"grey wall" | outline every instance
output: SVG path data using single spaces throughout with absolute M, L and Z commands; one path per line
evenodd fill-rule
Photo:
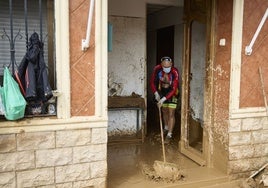
M 122 92 L 118 95 L 123 96 L 130 96 L 132 92 L 134 92 L 144 97 L 145 95 L 144 86 L 145 88 L 145 54 L 146 44 L 145 23 L 145 18 L 136 18 L 113 16 L 109 16 L 109 21 L 113 26 L 113 44 L 112 51 L 108 53 L 108 71 L 110 76 L 116 83 L 120 83 L 122 88 Z

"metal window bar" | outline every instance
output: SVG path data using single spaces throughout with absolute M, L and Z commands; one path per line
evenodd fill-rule
M 13 0 L 9 0 L 9 8 L 10 28 L 10 36 L 6 31 L 4 27 L 3 31 L 3 35 L 1 36 L 2 38 L 6 37 L 9 41 L 10 45 L 10 62 L 8 66 L 9 67 L 11 66 L 12 75 L 14 75 L 15 71 L 15 66 L 17 66 L 15 56 L 16 51 L 15 48 L 16 41 L 18 37 L 21 39 L 23 39 L 20 28 L 16 34 L 15 33 L 13 29 Z M 28 50 L 29 46 L 28 37 L 29 39 L 28 32 L 28 0 L 24 0 L 24 11 L 25 31 L 25 35 L 26 51 Z M 43 25 L 42 16 L 42 0 L 39 0 L 39 17 L 40 31 L 39 35 L 40 37 L 40 41 L 43 42 L 43 38 L 42 23 Z M 43 48 L 39 50 L 41 50 L 42 54 L 43 52 Z M 15 38 L 14 36 L 15 34 Z
M 25 26 L 25 30 L 26 44 L 26 51 L 28 51 L 28 13 L 27 15 L 28 7 L 28 1 L 26 0 L 24 0 L 24 12 Z
M 11 65 L 11 72 L 14 77 L 15 74 L 15 67 L 18 66 L 16 62 L 15 54 L 16 52 L 15 47 L 17 38 L 22 39 L 23 37 L 19 28 L 17 32 L 18 33 L 15 33 L 13 19 L 14 12 L 13 11 L 13 5 L 14 0 L 9 0 L 9 14 L 10 32 L 9 34 L 7 33 L 5 28 L 3 28 L 3 33 L 0 37 L 4 38 L 5 37 L 7 38 L 10 45 L 10 61 L 8 67 L 9 69 Z M 25 38 L 26 52 L 28 51 L 29 47 L 29 38 L 28 29 L 29 25 L 28 24 L 28 0 L 24 0 L 24 13 L 25 33 Z M 42 44 L 43 42 L 43 21 L 42 0 L 38 0 L 39 22 L 39 30 L 40 28 L 39 39 Z M 43 45 L 40 50 L 41 51 L 39 52 L 44 54 L 44 50 Z M 52 113 L 48 112 L 46 112 L 50 114 Z M 55 108 L 55 104 L 53 107 Z M 47 104 L 50 105 L 50 104 L 51 103 Z M 51 114 L 54 115 L 54 113 Z M 45 114 L 40 114 L 43 115 Z

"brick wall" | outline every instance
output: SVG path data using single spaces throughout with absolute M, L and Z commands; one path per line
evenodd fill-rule
M 106 160 L 107 160 L 106 154 L 107 132 L 106 128 L 95 128 L 91 129 L 38 132 L 34 132 L 14 134 L 0 135 L 0 187 L 38 187 L 42 186 L 49 187 L 66 187 L 70 188 L 85 187 L 98 187 L 102 188 L 106 186 L 107 164 Z
M 265 164 L 268 160 L 268 117 L 262 117 L 260 118 L 246 118 L 242 119 L 230 120 L 229 129 L 229 158 L 228 173 L 234 178 L 244 177 L 248 177 L 251 172 L 255 171 Z

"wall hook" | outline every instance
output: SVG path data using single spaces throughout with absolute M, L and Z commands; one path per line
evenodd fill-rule
M 251 55 L 252 51 L 252 48 L 255 42 L 257 37 L 258 37 L 259 33 L 261 30 L 268 16 L 268 8 L 267 8 L 265 13 L 255 33 L 249 45 L 247 46 L 246 46 L 245 50 L 245 54 L 247 55 Z
M 87 26 L 86 39 L 82 39 L 82 51 L 84 51 L 89 48 L 90 37 L 91 33 L 91 27 L 93 18 L 94 4 L 94 0 L 90 0 L 90 5 L 89 9 L 88 22 Z

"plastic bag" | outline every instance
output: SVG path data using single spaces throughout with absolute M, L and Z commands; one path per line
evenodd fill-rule
M 8 68 L 6 66 L 4 70 L 3 90 L 3 102 L 5 110 L 5 118 L 9 120 L 16 120 L 24 117 L 25 110 L 26 106 L 26 102 L 23 96 L 20 91 L 19 87 L 17 83 L 13 78 Z
M 3 87 L 0 86 L 0 115 L 5 115 L 5 110 L 2 98 L 3 98 Z

